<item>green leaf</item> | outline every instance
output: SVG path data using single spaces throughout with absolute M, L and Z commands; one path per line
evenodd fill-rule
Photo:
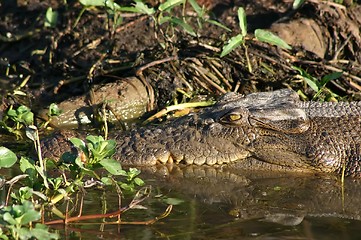
M 121 183 L 120 186 L 121 188 L 127 191 L 133 191 L 134 189 L 132 186 L 126 183 Z
M 130 12 L 137 13 L 141 13 L 139 9 L 135 8 L 134 6 L 128 7 L 128 6 L 126 7 L 120 6 L 118 10 L 122 12 Z
M 184 202 L 185 201 L 177 198 L 167 198 L 163 200 L 164 202 L 170 205 L 178 205 Z
M 130 180 L 139 175 L 141 172 L 139 169 L 135 168 L 129 168 L 129 170 L 127 174 L 129 179 Z
M 161 25 L 166 22 L 169 22 L 171 19 L 171 17 L 167 16 L 163 17 L 165 16 L 160 15 L 158 19 L 159 25 Z
M 98 148 L 99 152 L 104 152 L 102 151 L 106 150 L 108 143 L 107 141 L 102 141 L 104 142 L 100 142 L 100 145 L 99 143 Z
M 17 160 L 17 158 L 16 154 L 7 148 L 1 146 L 0 149 L 0 168 L 8 168 L 15 164 Z
M 119 162 L 115 160 L 110 158 L 108 158 L 101 160 L 99 163 L 110 173 L 114 175 L 118 175 L 127 176 L 126 172 L 123 170 Z
M 77 148 L 84 152 L 84 153 L 88 153 L 88 151 L 87 151 L 85 142 L 78 138 L 71 138 L 69 141 Z
M 9 116 L 14 122 L 19 123 L 23 123 L 27 125 L 29 125 L 33 124 L 34 115 L 30 110 L 30 109 L 25 106 L 21 105 L 23 106 L 17 107 L 19 108 L 15 110 L 11 109 L 10 108 L 7 112 L 7 116 Z
M 85 168 L 84 165 L 85 164 L 81 161 L 80 157 L 77 157 L 75 160 L 75 164 L 80 168 L 87 171 L 89 170 L 90 172 L 90 170 Z
M 306 0 L 295 0 L 293 3 L 292 7 L 293 9 L 294 10 L 298 9 L 305 1 Z
M 57 104 L 53 103 L 51 103 L 49 107 L 48 116 L 59 116 L 62 112 L 62 111 L 58 106 Z
M 20 170 L 24 173 L 28 171 L 29 169 L 31 170 L 35 170 L 33 171 L 37 170 L 35 168 L 35 163 L 31 160 L 27 158 L 23 157 L 22 156 L 19 162 L 20 164 Z
M 58 13 L 57 11 L 53 11 L 53 10 L 50 6 L 47 10 L 45 18 L 44 26 L 46 27 L 50 27 L 52 28 L 56 27 L 58 19 Z
M 207 22 L 222 28 L 229 32 L 233 31 L 232 30 L 224 25 L 220 23 L 217 21 L 211 19 L 207 19 L 206 22 Z
M 37 223 L 35 227 L 35 228 L 30 229 L 30 231 L 31 235 L 37 239 L 46 240 L 55 239 L 59 239 L 59 235 L 57 233 L 53 233 L 49 232 L 49 228 L 45 225 L 43 224 Z
M 244 42 L 244 37 L 240 34 L 238 34 L 230 39 L 226 45 L 224 45 L 222 52 L 220 56 L 221 57 L 223 57 L 230 53 L 233 50 L 239 46 Z
M 9 109 L 6 114 L 11 117 L 16 117 L 17 115 L 17 114 L 16 110 L 12 109 Z
M 31 222 L 39 220 L 41 216 L 40 212 L 37 211 L 33 209 L 28 209 L 20 218 L 20 224 L 23 225 L 27 224 Z
M 172 22 L 172 23 L 180 26 L 189 34 L 194 37 L 196 37 L 196 34 L 192 27 L 188 24 L 182 20 L 178 18 L 174 17 L 172 17 L 171 19 L 170 17 L 170 22 Z
M 320 87 L 317 79 L 313 77 L 304 70 L 301 68 L 294 66 L 292 66 L 292 68 L 298 71 L 303 79 L 304 79 L 309 86 L 310 87 L 316 92 L 318 92 L 319 91 L 321 86 Z
M 158 9 L 161 11 L 163 11 L 170 10 L 176 6 L 181 5 L 179 4 L 184 4 L 185 0 L 166 0 L 165 2 L 159 5 Z
M 320 90 L 318 84 L 312 79 L 305 76 L 302 76 L 304 80 L 305 80 L 309 87 L 316 92 L 318 92 Z
M 24 114 L 23 119 L 26 125 L 32 125 L 34 122 L 34 114 L 31 112 L 27 112 L 29 113 Z
M 112 179 L 108 177 L 102 177 L 101 180 L 101 182 L 108 186 L 111 186 L 113 183 Z
M 320 90 L 318 86 L 312 79 L 305 77 L 302 78 L 306 81 L 306 82 L 309 87 L 311 87 L 312 90 L 316 92 L 318 92 Z
M 23 105 L 19 106 L 17 110 L 16 110 L 18 114 L 22 114 L 30 112 L 30 109 L 27 107 Z
M 293 48 L 289 45 L 283 40 L 282 39 L 271 32 L 264 30 L 260 29 L 256 29 L 255 32 L 255 36 L 259 41 L 264 42 L 281 47 L 281 48 L 289 50 Z
M 116 3 L 113 2 L 115 1 L 109 0 L 79 0 L 80 3 L 85 6 L 104 6 L 109 8 L 113 10 L 119 10 L 120 6 Z
M 246 15 L 245 11 L 243 7 L 240 7 L 238 10 L 238 15 L 239 23 L 241 31 L 242 36 L 245 37 L 247 34 L 247 22 Z
M 13 196 L 12 194 L 12 197 L 14 197 L 18 200 L 22 202 L 25 200 L 29 200 L 33 195 L 34 190 L 32 188 L 25 186 L 27 187 L 21 187 L 16 194 L 16 191 Z
M 1 227 L 0 230 L 0 239 L 6 240 L 10 240 L 9 239 L 7 235 L 6 236 L 2 229 Z
M 198 1 L 192 0 L 188 0 L 189 4 L 190 3 L 192 7 L 196 12 L 198 16 L 202 18 L 204 14 L 204 12 L 203 8 L 201 8 L 197 2 Z
M 12 225 L 16 225 L 17 223 L 17 222 L 9 212 L 5 212 L 3 215 L 3 220 L 7 222 Z
M 25 227 L 21 227 L 23 228 L 17 228 L 13 229 L 14 231 L 15 232 L 16 232 L 18 236 L 21 236 L 21 240 L 24 240 L 31 239 L 32 235 L 29 228 Z
M 140 178 L 137 177 L 135 178 L 134 179 L 135 184 L 139 186 L 143 186 L 144 185 L 144 181 Z
M 325 86 L 328 82 L 336 79 L 342 76 L 343 74 L 343 72 L 333 72 L 329 74 L 328 74 L 323 77 L 322 78 L 320 82 L 320 85 Z
M 103 142 L 104 140 L 105 139 L 101 136 L 98 136 L 90 135 L 86 137 L 86 140 L 92 144 L 94 146 L 96 146 L 99 142 Z
M 149 15 L 153 15 L 155 12 L 154 8 L 150 8 L 145 4 L 141 1 L 135 1 L 134 7 L 136 8 L 139 13 L 141 13 Z
M 20 166 L 20 170 L 24 173 L 28 175 L 29 185 L 30 186 L 32 186 L 38 182 L 38 174 L 36 168 L 35 170 L 35 165 L 34 161 L 25 157 L 21 157 L 19 162 Z

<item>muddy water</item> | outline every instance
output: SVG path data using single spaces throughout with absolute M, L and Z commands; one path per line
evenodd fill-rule
M 144 221 L 162 214 L 167 205 L 163 200 L 171 197 L 183 200 L 179 205 L 175 205 L 169 216 L 150 226 L 134 225 L 70 225 L 66 228 L 60 227 L 64 236 L 69 239 L 94 239 L 95 236 L 102 239 L 155 239 L 159 238 L 170 239 L 361 239 L 361 182 L 347 179 L 343 188 L 338 179 L 328 176 L 299 175 L 280 173 L 273 174 L 258 172 L 228 171 L 223 169 L 199 168 L 188 167 L 186 168 L 175 168 L 169 173 L 164 169 L 155 173 L 150 170 L 143 170 L 143 177 L 148 185 L 152 185 L 152 192 L 151 197 L 141 204 L 148 209 L 134 209 L 127 212 L 122 216 L 122 221 Z M 85 214 L 99 213 L 106 204 L 108 211 L 114 211 L 118 203 L 117 194 L 89 191 L 85 198 Z M 125 205 L 131 199 L 125 198 L 121 204 Z

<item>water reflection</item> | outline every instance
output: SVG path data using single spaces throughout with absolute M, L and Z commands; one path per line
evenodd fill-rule
M 333 176 L 318 176 L 310 174 L 296 174 L 237 171 L 224 168 L 204 167 L 179 167 L 175 166 L 170 170 L 165 167 L 143 169 L 143 177 L 147 183 L 153 185 L 153 196 L 142 205 L 147 206 L 148 210 L 133 210 L 124 215 L 124 221 L 147 220 L 162 213 L 167 205 L 160 200 L 169 197 L 178 198 L 185 201 L 174 207 L 170 216 L 151 226 L 108 225 L 94 232 L 94 227 L 87 230 L 92 232 L 87 234 L 83 225 L 81 230 L 70 229 L 77 239 L 97 236 L 104 239 L 152 239 L 156 238 L 183 239 L 232 239 L 236 238 L 277 239 L 360 239 L 361 217 L 361 182 L 355 179 L 347 178 L 343 187 L 338 178 Z M 108 195 L 108 206 L 117 205 L 117 197 Z M 100 210 L 100 200 L 94 200 L 95 205 L 91 209 Z M 98 194 L 91 193 L 88 197 L 96 198 Z M 69 231 L 68 227 L 67 237 L 73 238 Z

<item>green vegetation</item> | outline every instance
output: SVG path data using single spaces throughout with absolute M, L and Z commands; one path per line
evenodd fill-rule
M 11 105 L 4 115 L 0 122 L 0 126 L 10 133 L 11 133 L 15 134 L 17 138 L 21 138 L 22 137 L 21 133 L 21 129 L 28 125 L 32 125 L 34 121 L 34 115 L 28 107 L 22 105 L 15 109 L 14 109 L 13 105 Z
M 343 72 L 333 72 L 322 77 L 320 80 L 315 77 L 314 77 L 301 68 L 299 67 L 293 66 L 293 69 L 297 70 L 299 73 L 299 77 L 307 83 L 307 84 L 315 93 L 313 96 L 312 100 L 316 100 L 317 99 L 325 101 L 336 101 L 340 98 L 338 95 L 328 88 L 325 86 L 332 80 L 334 80 L 342 76 Z M 305 95 L 300 91 L 298 91 L 298 92 L 302 97 L 306 99 Z
M 50 6 L 50 9 L 49 7 L 46 13 L 46 16 L 44 24 L 45 27 L 48 27 L 55 28 L 58 21 L 58 13 L 57 11 L 53 11 L 53 10 Z
M 88 136 L 85 142 L 77 138 L 69 139 L 78 150 L 79 154 L 64 153 L 60 161 L 42 158 L 38 131 L 34 124 L 34 116 L 30 109 L 24 106 L 16 108 L 10 107 L 2 121 L 3 129 L 22 137 L 21 131 L 25 130 L 26 136 L 33 141 L 38 159 L 22 156 L 19 160 L 14 152 L 5 147 L 0 147 L 0 168 L 14 168 L 18 167 L 22 174 L 7 181 L 2 178 L 1 191 L 6 191 L 7 198 L 0 210 L 0 230 L 2 239 L 56 239 L 58 235 L 50 232 L 47 226 L 39 223 L 40 217 L 47 210 L 64 221 L 69 213 L 62 213 L 56 208 L 56 204 L 66 200 L 71 196 L 87 186 L 87 180 L 93 179 L 106 188 L 118 188 L 120 195 L 122 189 L 132 193 L 140 186 L 144 185 L 143 180 L 139 178 L 140 170 L 131 167 L 128 171 L 122 169 L 121 164 L 112 158 L 116 144 L 114 140 L 106 140 L 101 136 Z M 58 115 L 62 112 L 53 104 L 49 110 L 49 117 L 53 117 Z M 49 171 L 58 172 L 58 174 L 49 175 Z M 20 187 L 12 187 L 16 182 Z M 73 221 L 82 220 L 75 217 Z M 105 217 L 100 214 L 98 218 Z M 43 224 L 47 222 L 42 219 Z M 119 211 L 118 215 L 123 212 Z
M 86 9 L 93 7 L 105 7 L 108 11 L 116 24 L 117 25 L 122 22 L 121 18 L 119 17 L 122 12 L 127 12 L 143 14 L 150 16 L 154 21 L 156 29 L 158 29 L 166 42 L 171 42 L 171 36 L 174 32 L 173 27 L 179 27 L 188 34 L 194 37 L 198 37 L 197 30 L 188 23 L 187 19 L 191 18 L 185 14 L 185 7 L 188 2 L 190 4 L 197 15 L 198 28 L 202 28 L 202 24 L 206 22 L 216 25 L 228 31 L 232 31 L 230 29 L 218 22 L 208 17 L 204 6 L 200 7 L 198 3 L 194 0 L 169 0 L 165 1 L 155 8 L 149 6 L 141 0 L 134 0 L 133 6 L 121 6 L 110 0 L 104 2 L 103 0 L 80 0 L 79 2 L 84 5 L 84 9 L 79 16 L 78 20 Z M 173 11 L 177 6 L 181 6 L 183 10 L 182 13 L 182 17 L 177 17 Z M 164 32 L 158 27 L 165 24 L 170 24 L 170 27 L 167 32 Z M 159 42 L 164 48 L 167 46 L 163 43 Z
M 158 30 L 160 25 L 167 23 L 180 28 L 193 37 L 198 37 L 197 30 L 187 22 L 187 18 L 184 12 L 186 3 L 189 3 L 195 11 L 199 30 L 201 29 L 203 23 L 207 22 L 225 29 L 230 32 L 231 30 L 222 24 L 209 18 L 206 13 L 206 10 L 204 6 L 200 7 L 198 3 L 194 0 L 168 0 L 162 3 L 156 8 L 148 7 L 142 0 L 135 0 L 133 6 L 127 7 L 123 7 L 109 0 L 105 2 L 101 0 L 96 1 L 84 0 L 80 0 L 80 3 L 84 5 L 84 10 L 93 7 L 106 7 L 113 17 L 117 16 L 122 12 L 130 12 L 144 14 L 151 16 Z M 223 50 L 220 56 L 223 57 L 242 44 L 245 46 L 245 38 L 247 34 L 247 24 L 245 11 L 241 6 L 238 10 L 238 16 L 241 33 L 233 37 L 223 46 Z M 281 39 L 268 31 L 260 29 L 255 29 L 255 36 L 257 40 L 278 46 L 285 49 L 291 49 L 291 47 Z M 177 17 L 172 11 L 176 7 L 182 5 L 183 12 L 181 18 Z M 171 36 L 169 36 L 165 33 L 161 31 L 165 40 L 169 40 Z M 171 28 L 170 33 L 175 32 Z M 164 48 L 163 43 L 159 42 Z M 302 5 L 299 2 L 297 4 Z
M 14 239 L 30 239 L 34 238 L 41 239 L 58 239 L 58 235 L 54 233 L 50 233 L 47 226 L 43 224 L 38 223 L 32 226 L 31 222 L 39 221 L 41 217 L 41 213 L 35 209 L 34 204 L 29 201 L 25 201 L 20 205 L 15 205 L 3 207 L 0 211 L 0 223 L 2 227 L 0 230 L 0 239 L 9 239 L 9 235 Z
M 241 33 L 231 38 L 226 45 L 224 45 L 222 52 L 220 56 L 223 57 L 227 55 L 233 50 L 241 45 L 241 44 L 246 48 L 245 42 L 247 34 L 247 23 L 245 11 L 241 6 L 238 10 L 238 17 Z M 287 49 L 291 49 L 291 47 L 285 42 L 283 40 L 272 33 L 268 31 L 260 29 L 256 29 L 254 34 L 257 40 L 281 47 L 282 48 Z
M 51 105 L 50 103 L 49 109 L 47 114 L 48 118 L 49 119 L 45 122 L 43 127 L 46 128 L 49 123 L 51 122 L 52 118 L 59 116 L 62 112 L 61 108 L 60 110 L 57 104 L 53 103 Z

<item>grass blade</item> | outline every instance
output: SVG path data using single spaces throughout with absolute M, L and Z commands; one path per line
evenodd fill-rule
M 233 50 L 239 46 L 244 42 L 244 37 L 240 34 L 238 34 L 230 39 L 228 43 L 225 45 L 224 46 L 221 54 L 220 57 L 223 57 L 230 53 Z
M 281 48 L 290 50 L 293 48 L 289 45 L 283 40 L 282 39 L 271 32 L 264 30 L 260 29 L 256 29 L 255 32 L 255 36 L 259 41 L 264 42 L 281 47 Z
M 239 23 L 241 31 L 241 33 L 243 37 L 247 35 L 247 22 L 246 15 L 245 11 L 243 7 L 240 7 L 238 10 L 238 15 Z

